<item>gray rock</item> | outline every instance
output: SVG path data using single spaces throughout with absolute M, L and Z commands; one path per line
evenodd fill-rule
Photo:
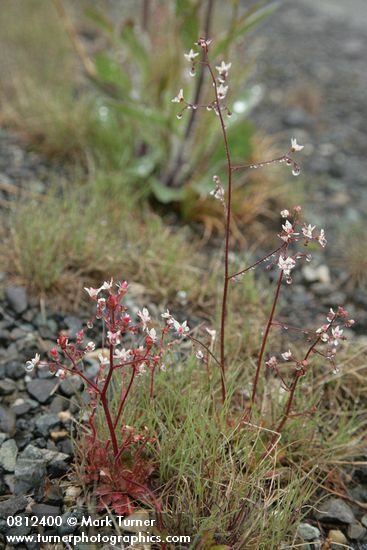
M 359 523 L 355 523 L 348 526 L 347 533 L 348 537 L 352 540 L 359 540 L 363 539 L 367 532 L 367 530 L 364 526 Z
M 69 337 L 71 338 L 75 338 L 78 331 L 79 332 L 83 327 L 82 321 L 77 317 L 73 316 L 69 315 L 71 316 L 65 316 L 64 321 L 69 330 Z
M 17 497 L 12 497 L 6 500 L 0 502 L 0 518 L 6 519 L 10 515 L 14 515 L 21 511 L 25 509 L 28 504 L 28 500 L 26 496 L 22 495 Z
M 68 397 L 70 397 L 75 394 L 78 394 L 82 389 L 84 385 L 82 379 L 78 376 L 76 375 L 72 375 L 61 382 L 60 389 L 63 394 Z
M 7 287 L 5 290 L 5 296 L 9 304 L 14 311 L 18 314 L 22 313 L 27 309 L 28 305 L 27 293 L 24 287 L 15 286 L 13 287 Z
M 58 441 L 57 447 L 60 452 L 65 454 L 68 455 L 73 455 L 74 450 L 73 449 L 73 445 L 71 440 L 69 439 L 65 439 L 59 442 Z
M 16 461 L 18 450 L 16 443 L 14 439 L 9 439 L 2 444 L 0 448 L 0 465 L 5 471 L 9 472 L 13 472 L 15 468 Z
M 295 108 L 287 111 L 283 119 L 284 124 L 288 127 L 296 128 L 294 127 L 302 128 L 306 128 L 312 126 L 313 122 L 312 117 L 301 108 Z
M 305 281 L 310 282 L 318 282 L 326 284 L 330 284 L 330 272 L 328 266 L 324 265 L 320 265 L 316 267 L 309 265 L 304 265 L 302 269 L 302 273 Z
M 5 433 L 0 432 L 0 445 L 2 445 L 4 441 L 8 438 L 8 435 Z
M 327 522 L 332 522 L 346 524 L 353 524 L 356 520 L 353 512 L 351 508 L 341 499 L 335 498 L 331 498 L 324 502 L 318 506 L 318 510 L 314 514 L 316 519 Z
M 69 404 L 69 400 L 64 397 L 58 395 L 56 396 L 55 396 L 51 403 L 49 407 L 50 411 L 54 414 L 58 414 L 60 412 L 68 409 Z
M 314 526 L 307 523 L 300 523 L 297 530 L 298 535 L 305 541 L 312 541 L 319 538 L 321 534 L 318 528 Z
M 60 508 L 57 506 L 55 506 L 44 504 L 37 503 L 32 506 L 32 515 L 35 515 L 39 517 L 50 516 L 58 516 L 60 513 Z
M 36 419 L 36 429 L 39 434 L 47 438 L 49 434 L 52 429 L 59 425 L 59 420 L 57 416 L 48 414 L 44 414 L 42 415 Z
M 0 406 L 0 432 L 3 432 L 12 436 L 15 434 L 16 424 L 16 418 L 14 412 L 10 409 L 1 405 Z
M 17 388 L 16 382 L 7 378 L 3 380 L 0 380 L 0 395 L 4 396 L 9 395 L 15 392 Z
M 79 518 L 79 516 L 77 513 L 67 512 L 62 515 L 62 523 L 61 525 L 57 527 L 57 533 L 61 536 L 73 533 L 77 528 L 77 525 L 68 525 L 68 518 L 71 517 L 75 517 Z
M 21 416 L 27 413 L 32 410 L 36 409 L 40 405 L 35 400 L 29 399 L 18 398 L 11 407 L 14 412 L 17 416 Z
M 9 490 L 8 492 L 9 492 L 12 494 L 14 494 L 15 481 L 15 476 L 12 474 L 5 474 L 4 477 L 4 481 Z
M 44 460 L 40 460 L 30 459 L 18 456 L 15 468 L 15 476 L 16 482 L 14 491 L 16 495 L 20 495 L 30 491 L 35 491 L 36 493 L 41 495 L 46 474 L 46 464 Z
M 29 444 L 22 453 L 22 458 L 33 460 L 41 460 L 48 464 L 54 462 L 64 461 L 70 458 L 69 456 L 56 450 L 44 449 L 38 448 L 31 444 Z
M 10 362 L 5 366 L 5 370 L 6 376 L 7 376 L 12 379 L 17 379 L 22 378 L 25 376 L 26 372 L 24 366 L 24 364 L 17 362 Z
M 31 525 L 27 525 L 26 520 L 26 516 L 22 514 L 16 514 L 22 517 L 21 525 L 17 526 L 17 525 L 12 526 L 14 527 L 9 527 L 7 524 L 6 520 L 2 519 L 0 521 L 0 532 L 5 534 L 9 536 L 23 536 L 29 534 L 31 531 Z
M 53 379 L 52 380 L 48 379 L 33 379 L 27 382 L 27 390 L 29 394 L 42 404 L 47 402 L 50 397 L 52 392 L 57 384 L 57 380 Z

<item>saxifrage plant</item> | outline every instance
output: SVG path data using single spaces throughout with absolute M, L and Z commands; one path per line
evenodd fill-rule
M 248 267 L 232 272 L 230 262 L 232 195 L 235 171 L 246 169 L 258 169 L 269 165 L 281 163 L 290 166 L 295 177 L 300 173 L 300 167 L 291 155 L 303 149 L 295 139 L 291 139 L 291 149 L 283 156 L 248 166 L 233 163 L 224 116 L 231 114 L 225 102 L 228 90 L 227 77 L 232 64 L 223 62 L 215 67 L 217 77 L 209 59 L 210 40 L 200 38 L 197 43 L 203 54 L 203 60 L 196 60 L 198 53 L 191 49 L 185 56 L 190 63 L 192 75 L 198 63 L 206 66 L 211 76 L 214 94 L 209 103 L 201 105 L 187 101 L 182 89 L 172 101 L 182 106 L 178 119 L 187 110 L 204 108 L 219 118 L 227 164 L 227 185 L 223 187 L 220 176 L 214 175 L 215 187 L 211 194 L 222 204 L 225 220 L 225 229 L 219 339 L 219 356 L 215 347 L 215 332 L 208 331 L 211 338 L 209 345 L 192 334 L 186 320 L 182 324 L 174 318 L 168 310 L 161 315 L 166 324 L 158 330 L 152 321 L 148 310 L 144 308 L 138 312 L 139 324 L 134 323 L 123 301 L 128 286 L 126 282 L 113 286 L 113 282 L 106 282 L 99 288 L 85 288 L 89 295 L 96 303 L 96 319 L 102 319 L 106 332 L 108 353 L 99 357 L 99 371 L 95 379 L 89 379 L 84 372 L 83 357 L 95 347 L 94 341 L 85 344 L 82 330 L 77 336 L 75 343 L 71 343 L 65 335 L 59 335 L 58 348 L 51 351 L 50 367 L 60 377 L 76 374 L 83 379 L 90 395 L 89 434 L 85 441 L 87 445 L 87 479 L 99 482 L 96 493 L 100 498 L 100 505 L 111 507 L 120 514 L 132 512 L 136 500 L 153 505 L 160 517 L 161 509 L 159 498 L 149 487 L 149 477 L 152 472 L 152 465 L 146 452 L 155 443 L 148 430 L 138 431 L 124 422 L 124 412 L 133 387 L 140 375 L 148 371 L 150 378 L 149 391 L 150 399 L 154 399 L 154 381 L 157 372 L 169 366 L 169 351 L 184 337 L 190 339 L 195 347 L 197 360 L 204 362 L 210 375 L 209 363 L 215 362 L 220 375 L 222 405 L 228 405 L 226 375 L 229 368 L 226 347 L 227 310 L 230 285 L 263 263 L 267 263 L 267 269 L 277 266 L 278 274 L 273 301 L 264 332 L 253 377 L 251 397 L 239 416 L 228 412 L 227 422 L 242 429 L 251 424 L 256 408 L 262 370 L 266 365 L 281 381 L 282 389 L 288 394 L 283 411 L 274 426 L 264 426 L 264 419 L 260 418 L 267 442 L 262 459 L 271 453 L 280 439 L 286 423 L 292 417 L 310 414 L 313 410 L 299 411 L 295 410 L 295 400 L 300 381 L 311 369 L 313 356 L 321 357 L 336 372 L 335 356 L 339 343 L 345 339 L 343 331 L 355 323 L 341 306 L 327 313 L 326 322 L 316 329 L 291 326 L 275 317 L 283 282 L 292 283 L 291 274 L 299 260 L 310 261 L 311 255 L 296 248 L 301 244 L 306 248 L 312 240 L 324 247 L 326 243 L 325 232 L 300 221 L 301 208 L 297 206 L 291 211 L 285 209 L 280 213 L 284 221 L 279 237 L 281 245 Z M 276 355 L 266 355 L 270 331 L 277 328 L 305 336 L 306 348 L 302 353 L 299 343 L 294 351 L 290 349 Z M 122 390 L 117 410 L 110 409 L 109 392 L 115 376 L 119 377 Z M 97 410 L 101 412 L 108 428 L 108 438 L 103 437 L 95 420 Z M 29 370 L 42 364 L 38 355 L 26 364 Z M 127 349 L 122 346 L 128 336 L 138 340 Z M 173 339 L 168 336 L 173 333 L 178 337 Z M 66 366 L 60 355 L 66 359 Z

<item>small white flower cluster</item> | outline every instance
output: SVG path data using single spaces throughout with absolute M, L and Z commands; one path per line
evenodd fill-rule
M 346 319 L 348 314 L 342 307 L 339 307 L 336 313 L 331 307 L 326 317 L 327 323 L 323 325 L 316 330 L 316 334 L 320 335 L 320 340 L 325 343 L 327 343 L 336 347 L 340 341 L 345 340 L 345 336 L 343 336 L 343 330 L 339 324 L 334 327 L 332 325 L 338 318 L 342 318 L 344 327 L 348 328 L 352 327 L 356 322 L 352 319 Z M 330 334 L 327 333 L 330 329 Z
M 277 359 L 273 354 L 267 362 L 266 360 L 266 364 L 270 369 L 274 369 L 277 367 L 278 363 L 278 361 Z M 282 359 L 285 361 L 289 361 L 293 360 L 293 356 L 291 351 L 289 350 L 280 354 Z
M 227 111 L 228 116 L 232 116 L 227 107 L 222 107 L 218 104 L 227 97 L 228 85 L 225 84 L 232 64 L 222 60 L 220 65 L 217 65 L 215 68 L 218 73 L 218 81 L 214 78 L 212 69 L 211 71 L 213 78 L 213 85 L 215 88 L 215 99 L 207 107 L 208 110 L 212 110 L 219 116 L 219 110 Z M 191 64 L 190 76 L 195 76 L 197 63 L 201 63 L 205 65 L 209 64 L 207 57 L 209 47 L 211 40 L 199 38 L 195 45 L 200 47 L 203 52 L 203 60 L 199 61 L 196 59 L 200 54 L 191 48 L 189 52 L 184 54 L 185 59 Z M 183 112 L 187 109 L 197 109 L 199 105 L 191 103 L 185 100 L 183 88 L 181 88 L 178 93 L 171 101 L 174 103 L 184 104 L 183 109 L 176 115 L 178 119 L 182 119 Z
M 326 246 L 327 242 L 324 229 L 321 229 L 318 236 L 317 234 L 316 237 L 313 233 L 317 226 L 313 226 L 310 224 L 303 224 L 301 229 L 302 233 L 302 237 L 306 239 L 306 241 L 312 240 L 317 241 L 323 248 Z M 296 237 L 300 235 L 300 233 L 295 231 L 295 226 L 287 219 L 282 226 L 283 233 L 279 234 L 279 236 L 282 240 L 286 242 L 290 242 Z M 286 209 L 280 212 L 282 219 L 291 217 L 289 211 Z
M 304 149 L 304 146 L 297 143 L 297 140 L 294 138 L 292 138 L 291 141 L 291 152 L 298 152 Z
M 291 257 L 283 256 L 279 256 L 278 265 L 279 269 L 283 271 L 286 276 L 289 277 L 290 275 L 291 270 L 294 269 L 294 268 L 296 264 L 295 260 Z
M 141 319 L 143 329 L 151 339 L 154 343 L 158 339 L 156 331 L 154 328 L 149 328 L 148 325 L 151 321 L 150 313 L 149 312 L 147 308 L 143 308 L 141 312 L 139 309 L 137 316 Z
M 40 364 L 40 355 L 37 353 L 36 353 L 34 358 L 26 362 L 26 369 L 29 373 L 30 372 L 36 367 Z
M 113 286 L 113 279 L 111 279 L 110 282 L 106 281 L 98 288 L 89 287 L 84 287 L 84 289 L 93 300 L 97 300 L 98 296 L 99 293 L 104 290 L 110 290 Z M 126 292 L 126 291 L 128 287 L 128 283 L 126 282 L 122 282 L 124 283 L 117 283 L 116 285 L 119 291 L 122 292 Z M 101 298 L 97 301 L 99 302 L 101 306 L 103 306 L 102 301 L 105 305 L 105 298 Z
M 184 98 L 183 89 L 180 89 L 178 95 L 174 97 L 171 101 L 171 102 L 176 103 L 181 103 L 185 101 Z
M 161 317 L 166 320 L 166 323 L 168 327 L 176 332 L 179 336 L 183 336 L 187 333 L 188 333 L 190 329 L 188 325 L 186 319 L 183 323 L 179 323 L 170 313 L 168 309 L 167 311 L 161 314 Z

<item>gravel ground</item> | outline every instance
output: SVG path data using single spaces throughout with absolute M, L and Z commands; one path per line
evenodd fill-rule
M 367 87 L 367 28 L 366 3 L 337 1 L 332 10 L 326 9 L 330 2 L 302 1 L 285 0 L 276 13 L 270 16 L 255 35 L 249 53 L 257 55 L 252 77 L 254 82 L 261 84 L 264 90 L 264 99 L 251 116 L 258 129 L 273 136 L 276 142 L 288 144 L 290 137 L 296 137 L 306 148 L 297 156 L 302 166 L 302 176 L 294 181 L 295 186 L 302 178 L 308 205 L 304 205 L 305 217 L 326 230 L 329 243 L 324 253 L 315 257 L 309 272 L 295 278 L 295 292 L 291 292 L 290 303 L 298 307 L 298 315 L 309 317 L 311 311 L 320 313 L 325 307 L 344 304 L 358 321 L 357 333 L 365 335 L 367 324 L 367 294 L 365 288 L 356 289 L 351 283 L 341 244 L 343 237 L 355 223 L 363 226 L 367 211 L 367 133 L 364 126 L 367 113 L 366 91 Z M 317 267 L 324 266 L 317 274 Z

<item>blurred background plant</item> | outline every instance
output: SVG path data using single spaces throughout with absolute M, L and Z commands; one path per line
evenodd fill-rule
M 197 101 L 205 102 L 210 90 L 204 69 L 197 79 L 191 79 L 184 55 L 200 34 L 215 36 L 214 54 L 218 61 L 232 57 L 234 66 L 230 99 L 233 115 L 227 122 L 230 142 L 235 159 L 253 163 L 276 149 L 272 141 L 257 133 L 247 118 L 252 108 L 262 99 L 261 86 L 245 84 L 252 60 L 243 58 L 243 47 L 251 30 L 275 9 L 276 5 L 265 0 L 254 1 L 246 9 L 239 0 L 232 0 L 225 6 L 215 0 L 177 0 L 168 3 L 151 0 L 124 2 L 123 6 L 105 1 L 95 4 L 85 0 L 74 2 L 61 0 L 45 3 L 35 0 L 27 2 L 5 0 L 0 39 L 4 54 L 0 79 L 2 123 L 16 127 L 32 146 L 58 159 L 71 161 L 73 167 L 82 169 L 90 182 L 96 172 L 121 174 L 121 194 L 133 193 L 140 199 L 153 199 L 155 205 L 169 203 L 185 222 L 199 221 L 205 224 L 207 236 L 222 229 L 216 206 L 207 197 L 212 185 L 212 173 L 222 173 L 224 154 L 215 117 L 197 117 L 194 110 L 188 111 L 182 121 L 177 121 L 171 100 L 184 74 L 184 92 Z M 242 229 L 261 215 L 272 218 L 270 205 L 283 199 L 288 188 L 270 173 L 263 177 L 247 174 L 238 183 L 234 205 L 235 238 L 244 238 Z M 257 228 L 251 227 L 252 237 L 258 233 Z

